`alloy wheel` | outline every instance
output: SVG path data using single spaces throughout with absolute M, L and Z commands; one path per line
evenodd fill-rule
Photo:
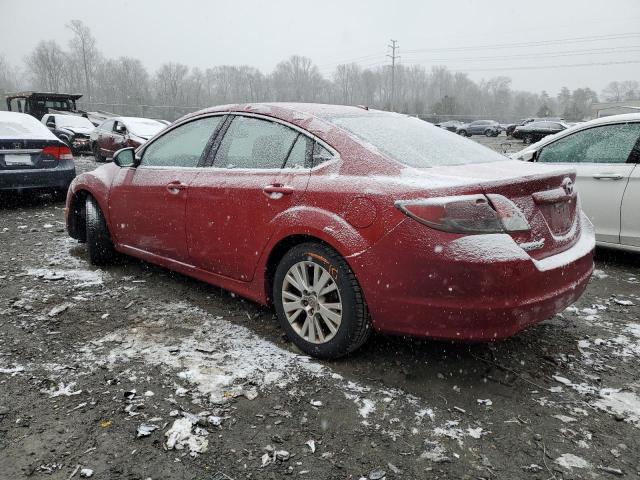
M 286 318 L 296 334 L 308 342 L 316 344 L 322 344 L 328 342 L 336 336 L 342 322 L 342 303 L 338 286 L 335 280 L 324 267 L 312 261 L 301 261 L 291 266 L 284 277 L 282 289 L 282 304 Z

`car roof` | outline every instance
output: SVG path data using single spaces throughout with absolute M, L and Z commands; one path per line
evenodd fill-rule
M 262 113 L 268 115 L 278 116 L 278 110 L 293 113 L 299 113 L 320 118 L 345 115 L 363 115 L 368 111 L 377 112 L 377 110 L 370 110 L 366 107 L 360 106 L 351 106 L 328 104 L 307 103 L 285 102 L 267 102 L 262 103 L 228 104 L 206 108 L 186 115 L 179 120 L 208 113 L 226 112 L 249 113 Z

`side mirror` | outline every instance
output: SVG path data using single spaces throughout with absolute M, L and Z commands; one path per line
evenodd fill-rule
M 529 162 L 533 162 L 535 159 L 537 153 L 535 150 L 532 150 L 524 152 L 520 158 L 523 161 Z
M 137 167 L 138 161 L 135 156 L 135 151 L 133 147 L 127 147 L 119 150 L 115 153 L 113 159 L 114 163 L 120 167 Z
M 46 126 L 49 128 L 54 128 L 56 127 L 55 122 L 47 122 Z
M 123 126 L 117 126 L 115 130 L 116 132 L 116 133 L 124 135 L 126 132 L 126 128 Z

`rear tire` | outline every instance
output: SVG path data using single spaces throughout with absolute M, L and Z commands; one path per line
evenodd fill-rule
M 523 138 L 523 143 L 526 144 L 532 144 L 533 142 L 533 136 L 529 135 L 525 135 Z
M 468 136 L 466 131 L 464 130 L 459 130 L 457 133 L 462 136 Z
M 95 161 L 100 163 L 105 162 L 105 158 L 100 152 L 100 148 L 97 142 L 94 142 L 92 146 L 92 150 Z
M 89 261 L 94 265 L 104 265 L 110 263 L 115 258 L 115 252 L 106 221 L 102 212 L 94 197 L 88 196 L 86 200 L 86 242 Z
M 362 290 L 353 272 L 343 258 L 332 249 L 322 244 L 310 242 L 295 246 L 284 255 L 275 272 L 273 288 L 273 301 L 280 323 L 290 340 L 304 352 L 317 358 L 334 359 L 349 354 L 364 344 L 370 336 L 372 329 L 370 324 L 368 310 Z M 296 285 L 301 277 L 306 285 Z

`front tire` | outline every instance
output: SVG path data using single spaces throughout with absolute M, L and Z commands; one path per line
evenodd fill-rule
M 86 200 L 86 241 L 89 260 L 93 265 L 104 265 L 109 263 L 115 258 L 115 252 L 106 221 L 102 212 L 94 197 L 88 196 Z
M 490 137 L 493 136 L 493 131 L 488 129 L 484 132 L 484 133 L 486 137 Z
M 105 162 L 105 157 L 101 155 L 99 144 L 95 141 L 92 146 L 92 150 L 95 161 L 100 163 Z
M 464 130 L 460 130 L 459 129 L 458 134 L 465 137 L 468 136 L 466 131 Z
M 523 143 L 526 144 L 530 144 L 534 143 L 533 140 L 533 136 L 531 135 L 525 135 L 523 138 Z
M 349 354 L 364 344 L 371 334 L 371 328 L 367 306 L 360 286 L 353 272 L 343 258 L 332 249 L 322 244 L 309 242 L 297 245 L 284 255 L 275 272 L 273 290 L 275 308 L 282 327 L 291 341 L 307 354 L 320 358 L 333 359 Z

